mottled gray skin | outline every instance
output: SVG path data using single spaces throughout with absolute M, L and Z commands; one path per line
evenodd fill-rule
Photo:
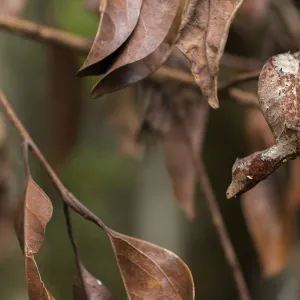
M 299 67 L 300 51 L 294 54 L 286 53 L 271 57 L 264 66 L 261 72 L 259 80 L 258 90 L 260 106 L 265 118 L 267 121 L 275 137 L 278 142 L 286 128 L 298 130 L 300 128 L 299 109 L 299 105 L 298 101 L 299 95 Z
M 259 78 L 258 91 L 260 106 L 266 120 L 271 129 L 276 141 L 275 145 L 263 151 L 256 152 L 245 158 L 236 161 L 233 166 L 232 175 L 232 181 L 227 191 L 227 198 L 231 198 L 237 195 L 247 191 L 266 178 L 282 164 L 290 159 L 295 159 L 300 153 L 300 126 L 299 109 L 300 87 L 299 78 L 300 80 L 300 70 L 299 66 L 300 60 L 300 52 L 292 54 L 290 53 L 276 55 L 272 57 L 267 61 L 262 70 Z

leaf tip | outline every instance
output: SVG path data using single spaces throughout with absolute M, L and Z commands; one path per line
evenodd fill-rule
M 210 106 L 214 109 L 218 109 L 219 107 L 219 102 L 217 96 L 213 95 L 214 96 L 210 96 L 208 99 L 208 102 Z
M 89 76 L 88 67 L 85 62 L 80 69 L 76 72 L 76 76 L 81 77 Z
M 98 92 L 94 92 L 93 89 L 90 95 L 92 99 L 95 99 L 101 96 L 100 94 L 100 96 L 96 93 Z
M 102 86 L 100 84 L 101 81 L 99 81 L 92 89 L 91 94 L 91 98 L 94 99 L 98 98 L 104 95 L 105 93 L 105 91 L 103 91 Z
M 184 205 L 186 206 L 182 206 L 182 208 L 189 222 L 191 222 L 195 221 L 196 217 L 196 214 L 195 209 L 193 205 Z

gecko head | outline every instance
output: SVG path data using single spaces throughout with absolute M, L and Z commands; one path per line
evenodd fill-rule
M 239 195 L 247 191 L 256 185 L 257 181 L 254 180 L 251 170 L 250 166 L 249 161 L 252 160 L 252 156 L 249 156 L 242 159 L 237 159 L 233 166 L 232 171 L 232 181 L 226 192 L 226 196 L 228 200 Z

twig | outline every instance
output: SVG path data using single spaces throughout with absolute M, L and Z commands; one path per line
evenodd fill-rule
M 63 207 L 66 224 L 67 231 L 69 238 L 74 253 L 76 266 L 79 274 L 80 279 L 84 287 L 84 280 L 83 275 L 81 269 L 81 262 L 79 249 L 74 235 L 73 230 L 72 222 L 70 214 L 68 205 L 64 202 L 63 203 Z
M 228 264 L 231 268 L 234 280 L 241 300 L 251 300 L 250 294 L 240 265 L 232 243 L 229 235 L 218 204 L 209 179 L 205 167 L 202 156 L 202 148 L 197 154 L 193 149 L 193 145 L 191 136 L 189 135 L 189 131 L 188 127 L 185 127 L 186 132 L 189 142 L 190 150 L 192 154 L 195 168 L 198 176 L 197 176 L 209 209 L 212 217 L 213 223 L 219 236 L 220 243 L 225 255 L 226 260 Z M 203 126 L 200 136 L 201 140 L 204 140 L 205 129 L 207 125 L 208 115 L 206 112 L 202 118 L 200 126 Z
M 77 263 L 77 259 L 79 255 L 79 251 L 78 248 L 73 231 L 72 223 L 70 214 L 68 205 L 64 202 L 63 204 L 63 208 L 65 217 L 67 231 L 73 250 L 75 255 L 76 261 Z
M 67 48 L 77 52 L 83 55 L 87 55 L 91 47 L 92 41 L 86 38 L 75 35 L 56 29 L 31 22 L 12 17 L 0 16 L 0 29 L 8 31 L 15 34 L 58 46 Z M 180 81 L 190 85 L 197 86 L 192 75 L 184 71 L 165 66 L 161 66 L 151 77 L 159 80 L 163 78 Z M 220 83 L 218 89 L 223 90 L 229 87 L 242 82 L 258 78 L 260 70 L 248 72 L 239 74 L 228 81 L 229 82 Z
M 4 109 L 7 115 L 10 119 L 18 131 L 20 135 L 23 140 L 24 144 L 27 144 L 30 149 L 43 166 L 46 171 L 60 194 L 64 202 L 71 208 L 84 218 L 94 223 L 98 226 L 104 229 L 106 228 L 105 224 L 92 212 L 86 207 L 72 194 L 67 190 L 47 161 L 36 145 L 23 125 L 11 107 L 3 93 L 0 90 L 0 103 Z
M 253 80 L 258 78 L 261 71 L 262 70 L 257 70 L 253 71 L 244 73 L 241 73 L 235 76 L 227 81 L 219 83 L 218 90 L 224 90 L 239 83 L 242 83 L 248 81 Z
M 67 231 L 71 244 L 74 254 L 75 258 L 75 262 L 77 269 L 79 277 L 79 278 L 84 289 L 85 291 L 84 277 L 82 273 L 82 267 L 81 262 L 79 249 L 74 235 L 73 230 L 72 222 L 70 214 L 68 205 L 64 202 L 63 203 L 64 214 L 65 218 Z
M 239 103 L 243 105 L 246 105 L 251 107 L 260 109 L 258 95 L 252 92 L 241 90 L 242 89 L 232 87 L 232 88 L 229 89 L 229 95 L 233 98 Z
M 242 272 L 239 262 L 228 233 L 215 196 L 208 176 L 201 158 L 198 164 L 198 174 L 200 183 L 204 194 L 208 204 L 209 209 L 211 213 L 213 221 L 218 233 L 222 247 L 224 251 L 227 262 L 231 268 L 238 292 L 241 300 L 249 300 L 251 299 L 249 291 Z
M 166 66 L 162 66 L 151 76 L 158 81 L 164 80 L 169 79 L 167 80 L 172 80 L 179 81 L 188 85 L 192 85 L 196 87 L 197 87 L 197 85 L 192 75 L 191 74 L 184 71 L 182 71 L 178 68 L 175 68 Z
M 18 35 L 52 44 L 70 49 L 84 55 L 88 53 L 89 49 L 92 44 L 91 40 L 83 37 L 78 36 L 53 28 L 27 21 L 12 17 L 4 16 L 0 16 L 0 29 L 5 30 Z
M 0 17 L 0 29 L 6 30 L 16 34 L 70 49 L 86 55 L 90 49 L 91 40 L 63 32 L 59 30 L 10 17 Z M 48 163 L 10 106 L 4 95 L 0 91 L 0 103 L 3 107 L 24 141 L 30 148 L 41 163 L 61 195 L 64 202 L 66 204 L 84 218 L 91 221 L 102 228 L 106 227 L 102 221 L 67 190 Z M 201 162 L 199 165 L 199 176 L 203 191 L 207 199 L 210 210 L 225 253 L 226 258 L 233 271 L 234 276 L 239 293 L 242 300 L 249 300 L 251 299 L 239 264 L 220 212 L 207 175 L 204 167 Z M 192 76 L 188 73 L 168 67 L 163 66 L 155 73 L 154 77 L 161 77 L 180 81 L 192 85 L 196 85 Z M 258 77 L 260 71 L 254 71 L 240 74 L 226 82 L 219 85 L 219 90 L 226 89 L 238 83 L 254 79 Z M 69 235 L 73 248 L 76 253 L 76 246 L 71 229 L 68 208 L 64 205 L 65 213 Z
M 64 213 L 66 224 L 67 231 L 75 257 L 76 266 L 77 266 L 79 273 L 81 281 L 83 282 L 82 273 L 81 275 L 80 266 L 80 256 L 78 247 L 75 238 L 73 231 L 72 223 L 68 205 L 67 203 L 63 201 L 63 205 Z M 24 135 L 23 135 L 20 130 L 20 135 L 22 136 L 24 140 L 23 145 L 23 153 L 25 168 L 27 179 L 30 175 L 29 156 L 28 151 L 30 147 L 30 144 L 29 144 L 27 139 L 24 139 Z M 4 96 L 0 94 L 0 98 Z

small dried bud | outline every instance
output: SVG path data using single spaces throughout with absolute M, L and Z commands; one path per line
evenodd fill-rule
M 300 127 L 299 108 L 300 86 L 299 82 L 300 76 L 300 70 L 299 66 L 300 60 L 300 52 L 292 54 L 290 53 L 280 54 L 272 57 L 267 61 L 262 70 L 260 75 L 258 92 L 260 106 L 265 118 L 273 133 L 276 143 L 275 145 L 263 151 L 256 152 L 249 156 L 240 160 L 237 160 L 233 167 L 232 174 L 232 181 L 227 191 L 227 198 L 231 198 L 237 195 L 247 191 L 261 181 L 265 179 L 281 165 L 290 159 L 294 159 L 300 155 Z

